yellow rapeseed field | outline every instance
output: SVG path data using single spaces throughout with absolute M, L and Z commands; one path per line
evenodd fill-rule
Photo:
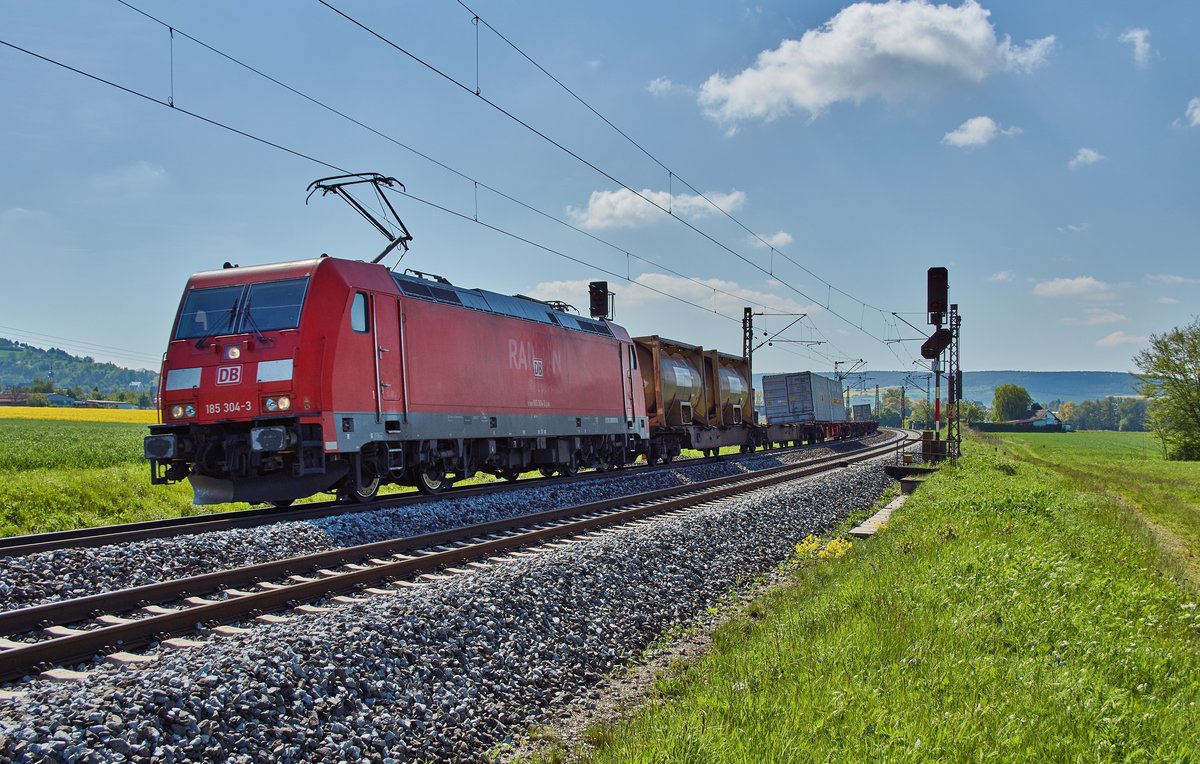
M 131 423 L 138 424 L 150 424 L 158 422 L 158 411 L 150 409 L 116 409 L 0 406 L 0 419 L 19 419 L 61 421 Z

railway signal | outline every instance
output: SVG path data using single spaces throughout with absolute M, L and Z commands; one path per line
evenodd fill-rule
M 610 317 L 609 302 L 610 294 L 607 281 L 593 281 L 589 283 L 589 311 L 592 318 L 601 319 L 606 319 Z
M 944 267 L 930 267 L 927 272 L 927 303 L 928 323 L 941 328 L 948 306 L 948 270 Z
M 921 354 L 923 358 L 930 360 L 936 359 L 950 344 L 952 337 L 952 333 L 950 329 L 946 328 L 939 328 L 921 345 Z

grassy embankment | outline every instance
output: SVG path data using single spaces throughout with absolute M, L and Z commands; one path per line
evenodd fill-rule
M 1178 556 L 1157 541 L 1178 527 L 1173 544 L 1195 553 L 1200 464 L 1169 464 L 1145 454 L 1135 439 L 1107 434 L 1077 433 L 969 441 L 959 469 L 944 470 L 917 492 L 883 532 L 838 556 L 839 546 L 802 545 L 788 585 L 774 590 L 716 632 L 713 653 L 691 666 L 676 666 L 657 682 L 652 702 L 629 721 L 588 730 L 595 761 L 867 761 L 871 760 L 1194 761 L 1200 754 L 1200 599 Z M 1143 514 L 1158 530 L 1148 533 Z M 1123 455 L 1132 444 L 1137 458 Z
M 127 410 L 28 408 L 0 407 L 0 535 L 22 534 L 192 514 L 191 491 L 187 485 L 152 486 L 149 481 L 149 469 L 142 453 L 142 439 L 148 432 L 146 425 L 156 421 L 155 411 Z

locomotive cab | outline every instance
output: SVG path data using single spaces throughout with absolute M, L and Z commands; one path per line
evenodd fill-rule
M 365 301 L 375 269 L 361 271 L 361 264 L 323 259 L 204 272 L 190 278 L 178 311 L 163 364 L 160 386 L 160 424 L 152 427 L 144 445 L 153 484 L 189 479 L 198 505 L 234 501 L 283 503 L 347 483 L 352 464 L 326 455 L 326 440 L 336 440 L 328 413 L 328 361 L 349 360 L 324 357 L 326 347 L 336 345 L 336 333 L 351 332 L 365 320 Z M 357 274 L 367 287 L 342 301 L 350 291 L 346 282 Z M 370 364 L 373 347 L 362 347 L 357 350 Z

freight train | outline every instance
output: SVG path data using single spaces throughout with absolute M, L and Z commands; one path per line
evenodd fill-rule
M 638 460 L 667 463 L 688 447 L 710 454 L 730 445 L 744 450 L 866 434 L 875 424 L 847 422 L 839 393 L 829 416 L 791 416 L 760 425 L 755 421 L 750 369 L 742 358 L 652 336 L 635 338 L 614 322 L 575 315 L 560 304 L 454 286 L 445 279 L 411 271 L 396 273 L 381 265 L 324 256 L 310 260 L 200 272 L 189 279 L 172 328 L 160 379 L 161 424 L 152 426 L 144 445 L 153 484 L 190 480 L 197 505 L 236 501 L 283 503 L 327 491 L 349 500 L 369 501 L 384 483 L 407 484 L 431 493 L 481 472 L 512 480 L 524 471 L 569 474 L 580 468 L 612 469 Z

